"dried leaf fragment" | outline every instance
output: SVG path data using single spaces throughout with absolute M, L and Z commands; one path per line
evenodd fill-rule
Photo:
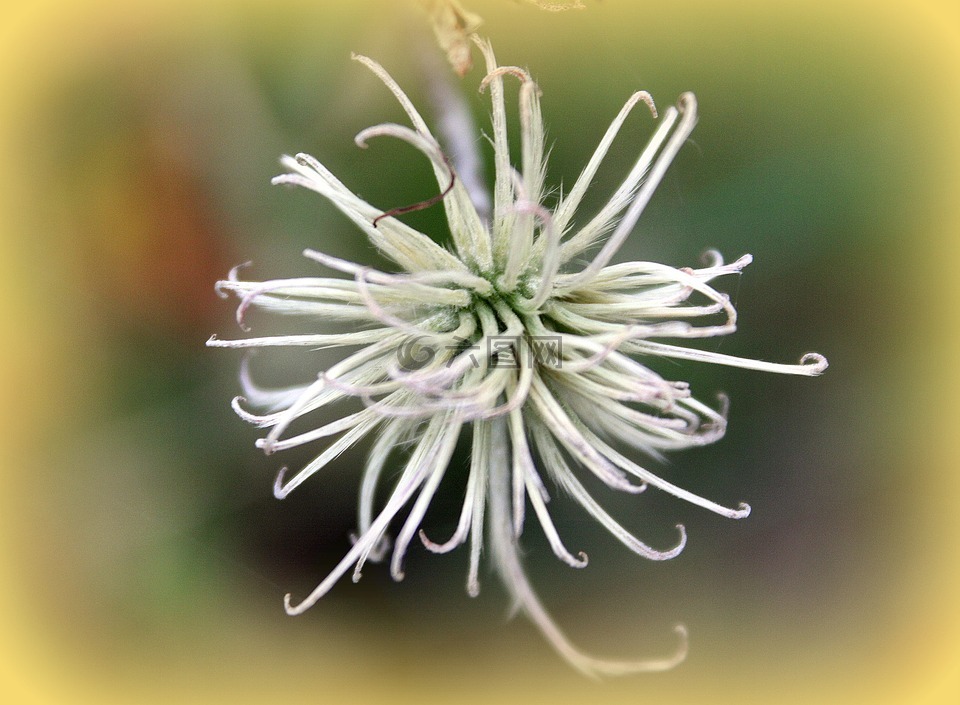
M 462 78 L 472 67 L 472 63 L 470 35 L 476 31 L 482 23 L 482 18 L 464 9 L 457 0 L 420 0 L 426 11 L 432 28 L 440 47 L 445 53 L 454 71 Z

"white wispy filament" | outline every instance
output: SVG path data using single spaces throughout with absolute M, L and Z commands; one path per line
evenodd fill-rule
M 553 486 L 570 497 L 630 550 L 653 561 L 673 558 L 688 539 L 682 525 L 673 546 L 650 547 L 616 522 L 586 488 L 579 476 L 590 472 L 611 488 L 637 494 L 650 485 L 725 517 L 744 518 L 749 506 L 726 507 L 670 483 L 615 449 L 625 445 L 654 460 L 663 453 L 715 442 L 726 432 L 726 400 L 717 410 L 693 397 L 686 383 L 666 380 L 643 363 L 650 358 L 692 360 L 778 373 L 815 376 L 828 367 L 824 356 L 808 352 L 796 365 L 761 362 L 680 345 L 677 341 L 725 335 L 735 331 L 737 314 L 729 299 L 710 284 L 719 277 L 739 274 L 752 259 L 748 254 L 727 265 L 715 251 L 702 269 L 679 268 L 648 262 L 611 263 L 696 121 L 696 99 L 688 92 L 660 115 L 654 134 L 615 193 L 593 217 L 575 220 L 580 205 L 616 135 L 633 109 L 641 102 L 658 118 L 652 99 L 643 91 L 630 96 L 573 186 L 552 209 L 544 203 L 546 160 L 539 88 L 522 68 L 497 66 L 490 44 L 478 40 L 488 71 L 480 87 L 491 95 L 495 174 L 492 216 L 487 223 L 412 102 L 378 63 L 356 55 L 396 96 L 413 127 L 385 123 L 362 131 L 355 140 L 362 148 L 371 138 L 392 137 L 408 143 L 432 163 L 451 236 L 447 249 L 394 217 L 405 210 L 385 211 L 362 200 L 312 157 L 302 154 L 281 160 L 289 171 L 273 180 L 317 191 L 341 210 L 400 271 L 390 274 L 309 250 L 303 254 L 339 276 L 244 282 L 236 268 L 217 288 L 240 298 L 236 318 L 243 329 L 248 308 L 302 316 L 319 330 L 332 321 L 349 331 L 210 341 L 209 346 L 233 348 L 280 346 L 344 349 L 343 358 L 303 387 L 275 390 L 257 388 L 243 367 L 244 395 L 233 400 L 236 413 L 267 432 L 256 444 L 268 454 L 309 443 L 324 444 L 314 460 L 290 477 L 281 469 L 274 494 L 282 499 L 364 437 L 374 437 L 359 491 L 359 527 L 352 547 L 333 571 L 302 599 L 285 596 L 286 612 L 298 615 L 312 606 L 348 571 L 358 580 L 365 561 L 383 558 L 391 549 L 387 534 L 398 515 L 407 510 L 392 545 L 390 572 L 400 581 L 407 547 L 417 538 L 431 552 L 444 553 L 469 542 L 468 593 L 478 594 L 481 553 L 486 552 L 518 607 L 538 626 L 552 646 L 578 669 L 592 675 L 668 669 L 683 660 L 687 648 L 686 631 L 678 625 L 679 648 L 667 658 L 624 662 L 596 659 L 577 650 L 552 621 L 526 578 L 518 546 L 528 504 L 557 557 L 572 567 L 585 567 L 588 556 L 567 549 L 547 510 Z M 452 536 L 438 543 L 419 528 L 463 434 L 470 435 L 471 453 L 462 509 Z M 519 81 L 520 168 L 511 166 L 504 93 L 506 81 Z M 292 423 L 321 409 L 352 400 L 358 410 L 296 436 L 288 433 Z M 400 462 L 402 468 L 384 506 L 376 508 L 374 498 L 386 467 Z

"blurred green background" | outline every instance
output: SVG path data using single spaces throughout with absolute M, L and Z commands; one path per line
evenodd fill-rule
M 7 4 L 0 12 L 0 319 L 4 433 L 0 448 L 0 697 L 4 703 L 490 702 L 549 703 L 953 702 L 960 691 L 957 397 L 960 144 L 960 12 L 949 2 L 680 2 L 671 6 L 627 0 L 586 0 L 583 12 L 547 13 L 515 0 L 464 0 L 480 16 L 502 63 L 526 66 L 541 86 L 551 152 L 548 183 L 571 184 L 625 98 L 642 87 L 664 107 L 687 89 L 698 94 L 701 119 L 620 257 L 694 266 L 706 248 L 756 257 L 741 279 L 726 283 L 741 314 L 739 333 L 706 346 L 730 354 L 792 363 L 810 349 L 825 353 L 832 367 L 816 381 L 686 364 L 659 371 L 690 382 L 703 400 L 722 390 L 732 398 L 730 432 L 717 446 L 674 456 L 662 472 L 673 481 L 728 504 L 747 500 L 755 511 L 746 521 L 730 522 L 659 494 L 603 497 L 613 513 L 656 546 L 673 540 L 675 523 L 686 523 L 691 543 L 675 561 L 653 564 L 633 556 L 560 499 L 555 502 L 560 532 L 592 558 L 584 572 L 560 566 L 531 523 L 524 538 L 530 575 L 569 637 L 591 653 L 622 657 L 662 655 L 673 647 L 672 625 L 682 621 L 692 633 L 689 659 L 674 672 L 591 683 L 570 670 L 523 619 L 508 620 L 505 595 L 488 571 L 477 601 L 464 593 L 466 557 L 411 550 L 406 581 L 395 585 L 382 567 L 370 566 L 357 586 L 346 580 L 302 618 L 283 614 L 283 593 L 305 594 L 348 549 L 363 451 L 356 448 L 281 504 L 270 493 L 276 468 L 305 462 L 310 451 L 267 459 L 252 446 L 257 433 L 230 412 L 240 356 L 203 347 L 211 333 L 237 338 L 232 305 L 215 297 L 212 284 L 235 264 L 252 259 L 255 278 L 314 274 L 302 248 L 374 262 L 363 237 L 316 195 L 269 186 L 280 153 L 311 152 L 369 201 L 388 209 L 433 195 L 426 161 L 404 146 L 380 142 L 361 152 L 351 139 L 363 126 L 404 119 L 386 89 L 348 56 L 356 50 L 383 62 L 426 113 L 428 100 L 417 56 L 431 45 L 415 6 L 399 2 L 38 1 Z M 585 210 L 601 205 L 633 163 L 653 125 L 637 111 L 607 158 Z M 262 379 L 310 379 L 317 371 L 309 356 L 270 355 L 252 361 Z M 489 113 L 476 68 L 462 85 L 481 127 Z M 455 487 L 427 521 L 440 535 L 454 520 Z M 433 231 L 440 221 L 437 208 L 408 218 Z

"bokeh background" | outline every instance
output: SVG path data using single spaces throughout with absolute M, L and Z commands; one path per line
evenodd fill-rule
M 463 591 L 467 557 L 412 550 L 403 584 L 371 565 L 357 586 L 346 580 L 302 618 L 284 615 L 282 594 L 305 594 L 347 550 L 363 449 L 353 451 L 282 503 L 271 497 L 274 472 L 309 457 L 266 458 L 252 447 L 256 434 L 229 411 L 240 356 L 202 345 L 212 333 L 238 338 L 231 305 L 215 297 L 212 284 L 235 264 L 251 259 L 257 278 L 313 274 L 304 246 L 372 262 L 363 238 L 319 196 L 268 186 L 282 152 L 311 151 L 367 199 L 387 209 L 434 194 L 425 161 L 404 146 L 380 142 L 360 152 L 351 139 L 361 127 L 403 117 L 385 89 L 348 55 L 355 50 L 377 57 L 427 110 L 420 55 L 431 46 L 415 6 L 398 2 L 32 0 L 0 8 L 0 385 L 0 695 L 2 703 L 506 702 L 511 703 L 949 703 L 960 695 L 958 367 L 960 176 L 960 13 L 953 2 L 650 2 L 586 0 L 587 10 L 552 14 L 513 0 L 464 0 L 480 15 L 503 63 L 527 66 L 540 84 L 551 145 L 550 184 L 571 183 L 628 94 L 644 87 L 664 106 L 686 89 L 697 92 L 702 117 L 622 255 L 687 266 L 712 246 L 732 258 L 751 251 L 756 263 L 728 287 L 741 313 L 741 332 L 709 347 L 726 353 L 790 362 L 812 349 L 830 358 L 829 372 L 815 381 L 688 364 L 661 370 L 692 382 L 702 398 L 724 390 L 733 398 L 729 435 L 716 446 L 674 457 L 662 471 L 672 480 L 727 503 L 749 501 L 755 512 L 743 522 L 725 520 L 652 491 L 640 497 L 604 496 L 611 511 L 653 544 L 668 544 L 679 521 L 690 530 L 689 548 L 673 562 L 652 564 L 629 553 L 559 498 L 555 511 L 569 546 L 590 553 L 590 568 L 575 572 L 557 563 L 532 524 L 523 539 L 533 580 L 569 637 L 591 653 L 621 657 L 662 655 L 674 647 L 671 626 L 681 621 L 691 630 L 691 656 L 672 673 L 591 682 L 570 670 L 523 619 L 509 620 L 505 594 L 488 571 L 476 601 Z M 652 128 L 637 110 L 602 169 L 589 209 L 613 191 Z M 317 363 L 295 356 L 261 355 L 253 363 L 264 381 L 312 377 Z M 488 118 L 476 68 L 462 83 L 480 125 Z M 454 522 L 455 487 L 428 520 L 439 535 Z M 436 229 L 436 211 L 409 216 L 420 227 Z

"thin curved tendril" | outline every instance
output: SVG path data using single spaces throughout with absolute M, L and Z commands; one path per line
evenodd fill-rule
M 448 169 L 450 181 L 444 190 L 432 197 L 416 203 L 406 206 L 393 208 L 376 217 L 372 222 L 373 226 L 376 228 L 380 220 L 386 218 L 426 209 L 442 201 L 453 190 L 456 180 L 456 175 L 448 158 L 445 154 L 441 153 L 444 163 Z

